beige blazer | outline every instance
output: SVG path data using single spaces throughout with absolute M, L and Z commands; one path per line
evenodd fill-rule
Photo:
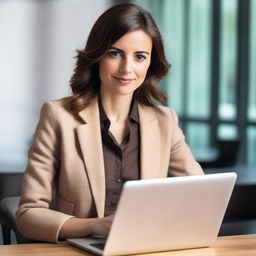
M 105 191 L 105 177 L 98 104 L 97 98 L 76 117 L 67 108 L 68 98 L 62 99 L 45 103 L 42 108 L 39 122 L 34 135 L 33 142 L 28 154 L 28 164 L 24 176 L 21 199 L 17 215 L 17 226 L 21 233 L 26 237 L 38 240 L 56 242 L 61 228 L 65 221 L 74 216 L 81 218 L 104 217 Z M 141 140 L 141 179 L 162 178 L 169 176 L 194 175 L 203 173 L 201 167 L 194 159 L 184 139 L 184 135 L 178 126 L 178 119 L 174 111 L 169 108 L 160 106 L 150 107 L 143 106 L 139 104 L 138 108 Z M 52 201 L 52 195 L 55 187 L 56 194 L 55 210 L 49 209 L 49 205 Z

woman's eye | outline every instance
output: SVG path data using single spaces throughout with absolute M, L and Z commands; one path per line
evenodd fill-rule
M 109 51 L 109 56 L 116 57 L 116 56 L 120 56 L 120 53 L 117 51 Z
M 146 59 L 146 56 L 140 54 L 135 56 L 138 61 L 142 61 Z

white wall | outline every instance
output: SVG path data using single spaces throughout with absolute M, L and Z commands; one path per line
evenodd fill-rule
M 111 0 L 50 0 L 39 1 L 25 0 L 0 0 L 0 117 L 0 171 L 10 171 L 19 170 L 23 171 L 24 165 L 26 164 L 27 152 L 38 118 L 41 105 L 46 100 L 58 98 L 70 95 L 69 82 L 75 62 L 74 58 L 77 48 L 83 48 L 90 30 L 93 24 L 101 13 L 111 5 Z

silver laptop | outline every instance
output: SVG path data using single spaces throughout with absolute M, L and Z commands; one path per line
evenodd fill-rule
M 133 254 L 192 248 L 206 247 L 211 245 L 215 242 L 236 180 L 236 173 L 222 173 L 220 174 L 214 174 L 157 179 L 140 180 L 136 181 L 129 181 L 125 183 L 122 192 L 109 235 L 106 239 L 99 237 L 94 237 L 66 239 L 72 244 L 98 255 L 118 255 Z

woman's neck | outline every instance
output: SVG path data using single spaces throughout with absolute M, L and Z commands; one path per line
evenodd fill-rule
M 129 114 L 131 102 L 132 102 L 132 98 L 130 95 L 120 96 L 112 96 L 101 94 L 101 101 L 106 114 L 110 120 L 110 121 L 121 122 L 126 121 Z

